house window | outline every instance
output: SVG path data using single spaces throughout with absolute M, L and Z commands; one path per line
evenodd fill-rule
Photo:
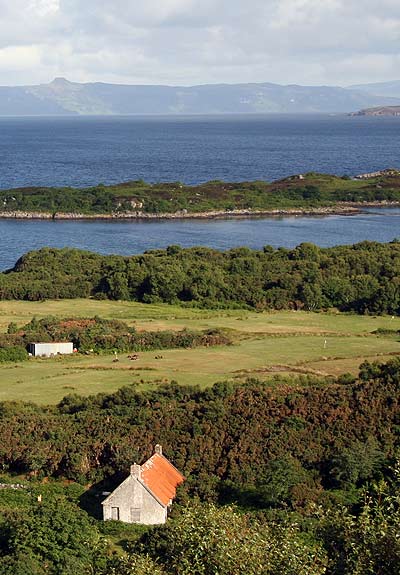
M 119 507 L 112 507 L 111 510 L 111 519 L 114 520 L 119 520 L 120 518 Z
M 141 516 L 141 509 L 139 508 L 131 508 L 130 513 L 131 511 L 131 521 L 132 523 L 136 523 L 140 522 Z

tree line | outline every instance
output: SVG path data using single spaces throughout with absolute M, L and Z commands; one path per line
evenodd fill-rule
M 106 256 L 69 248 L 59 249 L 46 248 L 28 253 L 18 260 L 14 268 L 0 275 L 0 298 L 28 300 L 93 297 L 101 299 L 129 300 L 150 303 L 166 302 L 190 306 L 215 307 L 241 307 L 260 310 L 269 309 L 303 309 L 313 311 L 334 307 L 342 311 L 378 314 L 398 314 L 400 309 L 400 241 L 394 240 L 387 244 L 365 241 L 354 245 L 323 248 L 305 242 L 293 249 L 265 247 L 262 251 L 246 248 L 236 248 L 223 252 L 203 247 L 183 249 L 173 245 L 164 250 L 155 250 L 132 256 Z

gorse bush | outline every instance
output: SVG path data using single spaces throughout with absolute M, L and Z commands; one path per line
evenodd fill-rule
M 25 347 L 21 346 L 0 347 L 0 363 L 11 362 L 16 362 L 23 361 L 28 359 L 28 354 Z
M 72 341 L 75 347 L 80 351 L 91 351 L 98 352 L 118 350 L 123 351 L 137 351 L 157 349 L 186 348 L 199 346 L 224 345 L 231 343 L 230 338 L 221 330 L 217 329 L 201 331 L 191 331 L 186 329 L 179 331 L 171 331 L 137 332 L 134 328 L 119 320 L 108 320 L 97 317 L 91 318 L 64 318 L 46 317 L 39 320 L 34 318 L 27 324 L 19 328 L 12 323 L 8 327 L 8 333 L 0 335 L 0 361 L 16 361 L 27 358 L 26 347 L 29 343 L 37 341 L 43 342 L 66 341 Z

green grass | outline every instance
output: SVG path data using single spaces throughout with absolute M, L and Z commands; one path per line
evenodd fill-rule
M 243 310 L 207 310 L 163 304 L 146 304 L 124 301 L 99 301 L 92 299 L 73 299 L 69 300 L 47 300 L 40 302 L 16 301 L 0 301 L 0 331 L 5 331 L 9 322 L 15 322 L 20 326 L 30 321 L 33 317 L 40 318 L 51 315 L 58 317 L 88 317 L 99 316 L 106 319 L 120 319 L 140 329 L 181 329 L 185 327 L 197 329 L 216 327 L 226 327 L 242 332 L 273 332 L 278 333 L 306 331 L 312 332 L 367 333 L 379 328 L 400 329 L 400 317 L 380 316 L 361 316 L 353 314 L 329 313 L 313 313 L 298 311 L 285 311 L 262 313 Z
M 164 305 L 148 305 L 131 302 L 116 302 L 88 300 L 63 300 L 43 302 L 0 302 L 0 329 L 4 331 L 11 320 L 22 326 L 34 316 L 95 316 L 122 319 L 140 329 L 201 329 L 219 327 L 229 329 L 234 336 L 234 345 L 222 347 L 168 350 L 139 353 L 139 361 L 130 361 L 125 354 L 120 354 L 117 364 L 110 355 L 61 357 L 50 359 L 32 359 L 28 362 L 0 365 L 0 400 L 28 400 L 40 403 L 55 403 L 69 393 L 89 394 L 114 391 L 124 385 L 135 383 L 143 390 L 163 382 L 176 381 L 181 384 L 206 386 L 225 379 L 244 380 L 247 376 L 270 377 L 275 371 L 332 374 L 347 372 L 357 373 L 359 364 L 366 358 L 382 360 L 400 352 L 400 344 L 394 336 L 379 337 L 370 333 L 379 328 L 400 329 L 400 318 L 361 316 L 332 313 L 283 312 L 259 313 L 240 310 L 201 310 Z M 162 355 L 162 359 L 155 359 L 155 355 Z
M 327 174 L 307 173 L 301 180 L 292 177 L 269 183 L 261 181 L 234 183 L 219 181 L 213 181 L 194 186 L 189 186 L 176 182 L 151 184 L 141 181 L 128 182 L 104 187 L 100 185 L 84 189 L 70 188 L 26 188 L 22 193 L 20 189 L 10 190 L 0 190 L 0 198 L 6 211 L 17 211 L 40 212 L 50 214 L 70 212 L 77 212 L 89 215 L 111 214 L 117 211 L 124 213 L 137 209 L 149 213 L 172 213 L 184 209 L 190 213 L 202 212 L 212 210 L 253 209 L 262 210 L 299 208 L 307 210 L 314 207 L 333 206 L 344 200 L 358 199 L 358 201 L 373 200 L 400 200 L 400 174 L 362 180 L 350 180 Z

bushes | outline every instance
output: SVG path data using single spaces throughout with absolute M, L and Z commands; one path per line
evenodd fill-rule
M 97 527 L 75 504 L 83 489 L 47 481 L 20 491 L 1 493 L 0 575 L 72 575 L 76 573 L 99 575 L 215 575 L 370 575 L 391 575 L 399 572 L 400 558 L 399 469 L 388 469 L 387 461 L 399 454 L 400 360 L 395 359 L 385 364 L 363 363 L 359 380 L 341 385 L 331 381 L 311 382 L 308 387 L 296 387 L 296 380 L 285 379 L 273 389 L 254 379 L 243 385 L 222 382 L 207 390 L 172 385 L 140 394 L 132 385 L 113 393 L 83 398 L 69 396 L 55 408 L 19 403 L 0 403 L 0 468 L 21 473 L 70 477 L 86 483 L 112 477 L 117 471 L 122 478 L 133 461 L 142 461 L 152 453 L 155 442 L 162 443 L 169 458 L 187 476 L 166 526 L 151 529 L 138 541 L 144 528 L 111 523 Z M 123 539 L 130 549 L 128 555 L 113 556 L 101 536 Z M 221 496 L 242 505 L 217 506 Z M 338 506 L 339 496 L 350 503 L 347 508 Z M 41 506 L 36 499 L 38 492 L 44 495 Z M 196 493 L 209 502 L 197 502 Z M 106 487 L 104 482 L 97 486 L 100 492 Z
M 294 309 L 317 310 L 332 307 L 359 313 L 400 313 L 400 294 L 398 278 L 400 271 L 400 242 L 381 244 L 374 242 L 362 242 L 356 245 L 324 248 L 305 243 L 292 250 L 267 248 L 262 251 L 238 248 L 223 252 L 205 248 L 178 249 L 174 246 L 165 250 L 155 250 L 139 256 L 104 256 L 71 249 L 44 249 L 27 254 L 18 261 L 13 270 L 0 275 L 0 298 L 11 299 L 75 298 L 92 296 L 96 298 L 124 299 L 152 303 L 156 302 L 179 303 L 204 307 L 237 307 L 261 309 Z
M 6 347 L 0 348 L 0 363 L 10 362 L 14 362 L 23 361 L 28 359 L 28 354 L 25 348 L 21 346 L 13 346 L 11 347 Z
M 122 214 L 127 212 L 164 213 L 172 213 L 183 210 L 192 213 L 214 210 L 229 211 L 236 209 L 269 210 L 275 208 L 308 208 L 331 205 L 340 202 L 400 201 L 400 189 L 399 175 L 388 174 L 360 182 L 324 174 L 308 173 L 301 180 L 291 177 L 276 182 L 268 183 L 263 181 L 230 183 L 216 180 L 193 186 L 188 186 L 178 182 L 148 184 L 142 181 L 134 181 L 108 186 L 101 184 L 86 189 L 45 187 L 35 187 L 0 191 L 0 199 L 3 211 L 24 211 L 46 212 L 55 215 L 60 212 L 88 214 Z
M 312 505 L 304 515 L 294 514 L 286 509 L 274 514 L 248 512 L 231 505 L 221 507 L 214 504 L 202 503 L 195 499 L 183 506 L 175 505 L 166 525 L 151 527 L 125 524 L 118 522 L 97 523 L 77 506 L 75 497 L 67 497 L 67 488 L 59 482 L 54 490 L 47 484 L 33 484 L 29 493 L 25 493 L 25 505 L 19 506 L 10 501 L 2 509 L 0 524 L 0 575 L 216 575 L 380 575 L 394 575 L 400 571 L 400 545 L 399 541 L 400 515 L 398 491 L 400 485 L 398 468 L 389 470 L 386 480 L 364 492 L 362 500 L 357 507 L 353 508 Z M 36 493 L 43 494 L 42 503 L 37 502 Z
M 49 342 L 56 341 L 72 341 L 79 351 L 107 352 L 116 350 L 128 352 L 158 349 L 187 348 L 199 346 L 224 345 L 231 343 L 230 339 L 222 330 L 216 329 L 199 332 L 186 330 L 178 331 L 137 332 L 134 328 L 121 321 L 115 320 L 106 320 L 98 317 L 92 318 L 70 318 L 60 319 L 50 316 L 38 320 L 34 318 L 27 324 L 18 329 L 11 323 L 7 334 L 0 335 L 0 361 L 18 361 L 20 356 L 23 360 L 27 356 L 24 346 L 33 341 Z
M 399 447 L 400 361 L 394 360 L 385 365 L 362 366 L 362 380 L 343 385 L 321 379 L 299 387 L 296 379 L 283 379 L 273 388 L 254 379 L 243 385 L 230 383 L 203 390 L 171 384 L 144 392 L 138 392 L 135 386 L 127 386 L 117 392 L 88 397 L 68 396 L 55 408 L 45 408 L 23 404 L 0 403 L 0 466 L 19 472 L 33 472 L 43 475 L 63 475 L 86 482 L 104 479 L 119 471 L 128 469 L 133 460 L 142 461 L 152 453 L 154 444 L 162 443 L 169 457 L 188 479 L 183 488 L 187 494 L 200 493 L 209 500 L 218 499 L 220 488 L 225 486 L 224 500 L 259 501 L 265 507 L 302 506 L 307 499 L 319 498 L 323 488 L 360 488 L 364 483 L 380 477 L 382 465 L 395 454 Z
M 317 513 L 316 535 L 323 544 L 329 555 L 328 571 L 329 575 L 393 575 L 400 572 L 400 542 L 399 538 L 400 522 L 399 490 L 400 486 L 400 468 L 398 463 L 395 468 L 390 470 L 385 479 L 374 485 L 363 493 L 363 501 L 357 511 L 342 507 L 335 507 L 331 509 L 319 509 Z
M 92 566 L 104 548 L 93 520 L 74 503 L 63 495 L 54 495 L 44 486 L 43 502 L 39 503 L 33 493 L 29 493 L 27 506 L 21 509 L 14 508 L 14 514 L 6 523 L 5 537 L 0 546 L 0 575 L 41 575 L 47 573 L 53 575 L 67 575 L 93 573 Z
M 289 523 L 283 526 L 263 524 L 255 519 L 238 512 L 234 507 L 228 506 L 220 508 L 212 504 L 192 503 L 185 508 L 163 528 L 152 531 L 144 544 L 148 550 L 162 561 L 167 572 L 176 575 L 243 575 L 323 575 L 325 571 L 326 558 L 323 550 L 316 545 L 304 543 L 296 526 Z

